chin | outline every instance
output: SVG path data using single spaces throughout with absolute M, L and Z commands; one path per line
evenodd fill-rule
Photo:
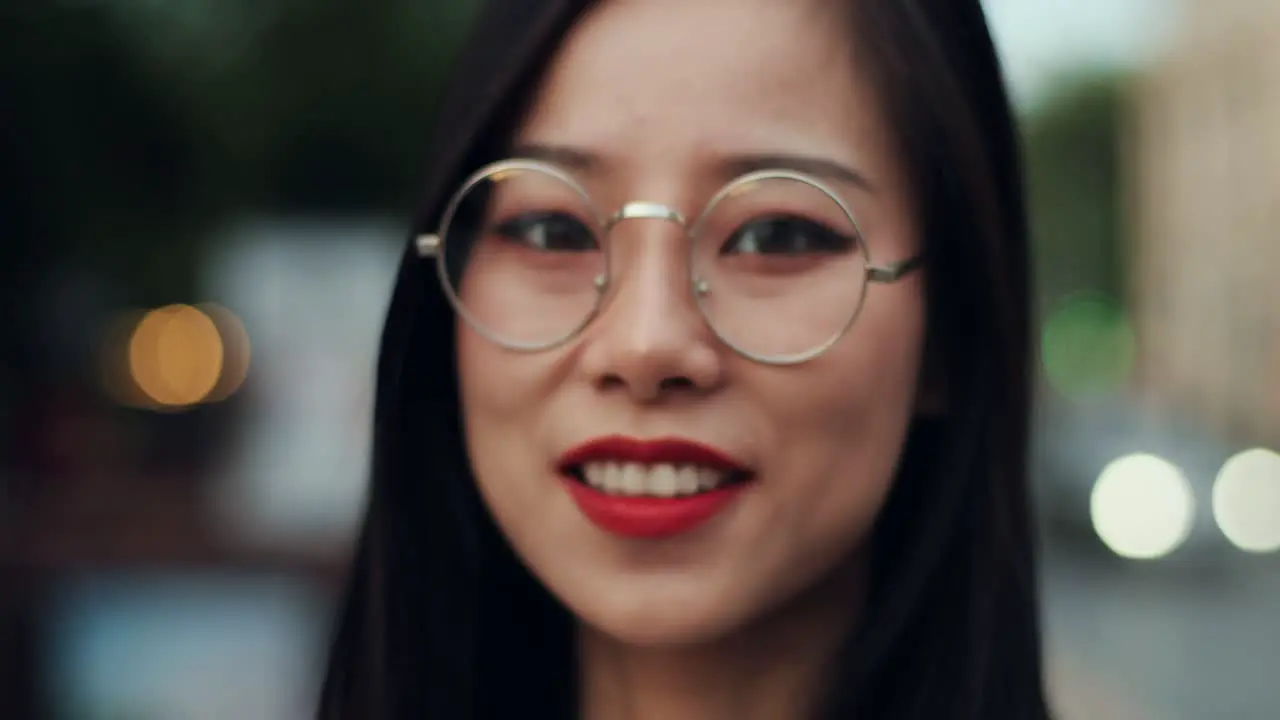
M 720 618 L 697 618 L 664 612 L 653 613 L 648 617 L 640 616 L 614 621 L 595 622 L 579 616 L 579 622 L 584 626 L 622 645 L 643 648 L 675 648 L 697 646 L 713 643 L 733 633 L 735 625 Z
M 701 645 L 717 641 L 733 634 L 749 622 L 749 614 L 741 608 L 728 607 L 723 601 L 708 597 L 703 599 L 684 597 L 677 600 L 666 593 L 647 593 L 633 586 L 625 597 L 611 593 L 594 594 L 587 602 L 570 606 L 571 611 L 582 625 L 619 643 L 634 647 L 666 648 Z

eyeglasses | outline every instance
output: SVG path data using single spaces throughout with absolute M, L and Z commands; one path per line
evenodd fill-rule
M 416 238 L 419 256 L 435 259 L 441 284 L 455 310 L 476 332 L 504 348 L 530 352 L 551 349 L 577 337 L 603 309 L 611 286 L 612 231 L 622 222 L 639 218 L 679 224 L 688 239 L 688 270 L 692 297 L 712 332 L 734 352 L 762 364 L 789 365 L 813 359 L 832 347 L 856 321 L 871 283 L 893 283 L 922 265 L 922 256 L 882 265 L 874 264 L 851 211 L 834 191 L 815 178 L 787 170 L 762 170 L 741 176 L 720 189 L 691 223 L 676 209 L 652 202 L 628 202 L 606 217 L 579 183 L 557 167 L 535 160 L 511 159 L 490 164 L 471 175 L 446 205 L 438 232 Z

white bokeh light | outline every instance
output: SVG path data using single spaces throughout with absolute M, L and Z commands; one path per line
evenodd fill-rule
M 1214 518 L 1223 533 L 1234 545 L 1247 552 L 1266 553 L 1280 550 L 1280 454 L 1266 449 L 1256 448 L 1238 453 L 1224 463 L 1215 481 L 1212 498 Z
M 1100 539 L 1114 552 L 1121 557 L 1144 560 L 1156 559 L 1172 553 L 1189 537 L 1194 521 L 1195 500 L 1190 484 L 1181 470 L 1171 462 L 1152 454 L 1138 453 L 1121 457 L 1109 463 L 1099 475 L 1090 497 L 1090 510 L 1093 526 Z

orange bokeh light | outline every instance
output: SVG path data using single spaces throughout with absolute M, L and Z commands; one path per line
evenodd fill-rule
M 199 309 L 188 305 L 172 305 L 147 312 L 138 323 L 129 340 L 127 351 L 129 374 L 134 384 L 150 401 L 165 407 L 184 407 L 203 402 L 216 387 L 222 374 L 224 362 L 224 345 L 220 332 L 212 319 Z

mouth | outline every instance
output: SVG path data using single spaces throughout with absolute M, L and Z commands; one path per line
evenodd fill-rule
M 589 442 L 565 454 L 556 464 L 569 492 L 588 519 L 606 531 L 629 537 L 664 537 L 687 531 L 709 520 L 726 507 L 754 478 L 753 472 L 727 454 L 701 444 L 675 439 L 644 441 L 614 436 Z
M 610 461 L 593 461 L 567 467 L 564 472 L 569 478 L 605 494 L 616 496 L 634 496 L 669 498 L 690 496 L 745 482 L 751 475 L 744 471 L 724 471 L 703 466 L 662 463 L 648 465 Z

